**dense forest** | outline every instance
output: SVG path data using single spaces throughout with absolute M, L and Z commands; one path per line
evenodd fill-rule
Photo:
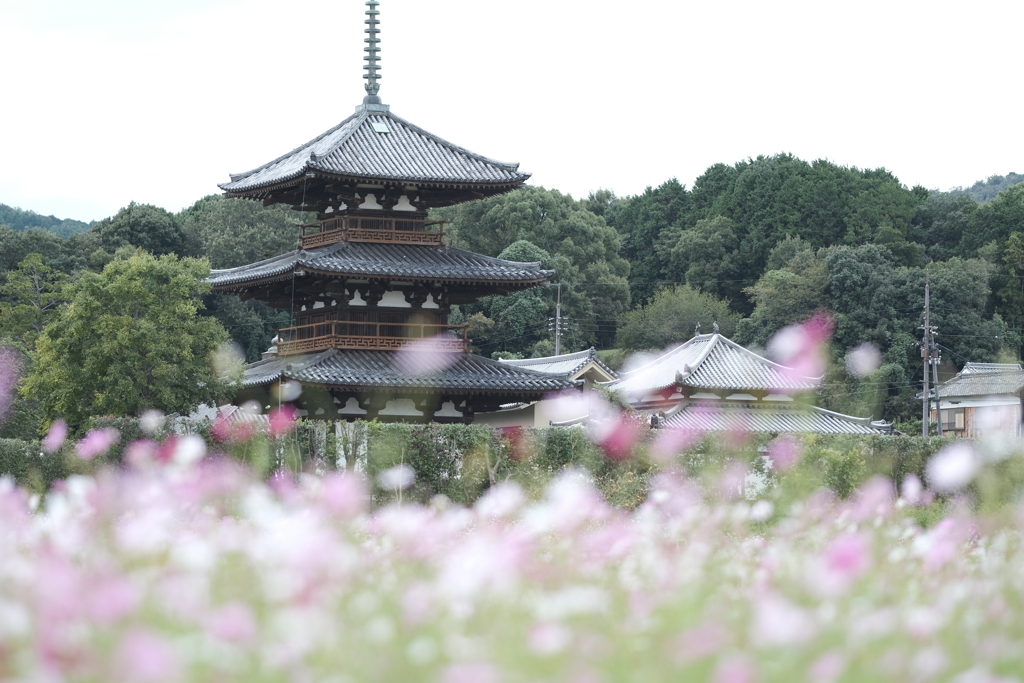
M 714 322 L 739 343 L 762 348 L 778 329 L 825 310 L 834 323 L 833 364 L 820 398 L 825 407 L 900 422 L 910 429 L 919 409 L 913 398 L 922 378 L 917 340 L 926 281 L 931 283 L 934 324 L 939 327 L 947 375 L 968 360 L 982 362 L 1019 358 L 1024 312 L 1024 176 L 1011 173 L 947 192 L 906 187 L 888 170 L 847 168 L 820 159 L 811 163 L 785 154 L 711 166 L 688 188 L 674 179 L 627 198 L 602 189 L 578 200 L 554 190 L 529 186 L 513 193 L 437 211 L 453 246 L 517 261 L 538 261 L 557 272 L 552 286 L 489 299 L 453 310 L 453 324 L 469 324 L 476 352 L 493 357 L 541 356 L 553 353 L 552 323 L 556 298 L 560 295 L 564 319 L 563 350 L 572 352 L 591 345 L 624 353 L 661 348 L 688 339 L 699 321 L 708 330 Z M 314 217 L 281 207 L 209 196 L 178 213 L 134 202 L 107 219 L 88 225 L 0 205 L 0 318 L 5 345 L 19 353 L 24 370 L 32 364 L 40 334 L 82 278 L 140 253 L 206 259 L 214 269 L 246 264 L 296 248 L 299 225 Z M 289 324 L 291 313 L 234 297 L 205 294 L 199 315 L 215 319 L 253 361 L 267 348 L 276 329 Z M 842 360 L 853 347 L 872 342 L 882 352 L 882 365 L 866 378 L 848 376 Z M 39 427 L 38 408 L 22 400 L 0 436 L 23 436 Z

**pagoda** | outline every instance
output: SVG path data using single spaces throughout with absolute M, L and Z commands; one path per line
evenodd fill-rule
M 547 394 L 575 385 L 567 379 L 470 354 L 466 326 L 449 325 L 451 306 L 547 284 L 554 271 L 542 270 L 539 263 L 512 262 L 456 249 L 446 245 L 443 223 L 428 221 L 428 210 L 493 196 L 520 188 L 530 176 L 518 170 L 518 164 L 498 162 L 454 145 L 393 114 L 378 95 L 380 85 L 378 1 L 368 1 L 364 99 L 350 118 L 293 151 L 219 185 L 227 197 L 286 204 L 299 211 L 317 212 L 317 222 L 302 227 L 299 249 L 258 263 L 210 272 L 213 292 L 232 293 L 292 312 L 292 327 L 280 330 L 271 351 L 244 371 L 241 400 L 250 395 L 263 401 L 268 389 L 297 382 L 303 389 L 298 405 L 310 416 L 322 419 L 471 422 L 476 413 L 493 411 L 503 404 L 537 401 Z

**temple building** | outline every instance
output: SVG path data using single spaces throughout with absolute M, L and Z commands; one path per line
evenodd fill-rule
M 450 307 L 547 284 L 554 271 L 541 270 L 539 263 L 512 262 L 448 247 L 443 224 L 428 221 L 428 210 L 501 194 L 522 187 L 530 175 L 519 171 L 518 164 L 498 162 L 454 145 L 395 115 L 379 98 L 378 1 L 368 1 L 365 96 L 353 115 L 319 136 L 284 155 L 219 185 L 227 197 L 286 204 L 297 210 L 316 212 L 318 221 L 303 227 L 299 249 L 264 261 L 210 273 L 213 292 L 234 294 L 292 312 L 293 327 L 281 330 L 270 352 L 244 370 L 242 398 L 266 396 L 268 389 L 290 382 L 304 388 L 297 404 L 311 416 L 326 419 L 364 419 L 471 422 L 477 413 L 497 410 L 503 404 L 536 402 L 548 393 L 576 386 L 570 379 L 470 354 L 465 326 L 449 325 Z
M 702 334 L 698 332 L 694 337 L 635 369 L 620 373 L 618 379 L 602 384 L 636 410 L 646 415 L 652 427 L 659 429 L 681 429 L 696 432 L 736 432 L 743 431 L 763 433 L 878 434 L 892 432 L 892 425 L 829 411 L 809 404 L 803 398 L 814 394 L 823 378 L 800 376 L 792 370 L 747 349 L 718 333 Z M 589 422 L 589 414 L 553 424 L 568 426 Z

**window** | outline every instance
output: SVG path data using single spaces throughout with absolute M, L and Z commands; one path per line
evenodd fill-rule
M 942 427 L 943 431 L 961 431 L 965 430 L 965 408 L 956 408 L 954 409 L 945 409 L 941 411 Z

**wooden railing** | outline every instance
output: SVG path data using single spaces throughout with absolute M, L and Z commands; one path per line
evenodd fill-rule
M 344 216 L 302 226 L 302 248 L 313 248 L 333 244 L 343 240 L 348 241 L 427 245 L 443 244 L 443 222 L 429 222 L 419 219 L 375 218 L 359 216 Z
M 278 330 L 278 335 L 283 341 L 277 342 L 278 354 L 285 355 L 331 349 L 396 350 L 414 342 L 421 344 L 427 349 L 449 352 L 463 352 L 468 350 L 467 327 L 429 324 L 370 323 L 338 321 L 324 322 Z

